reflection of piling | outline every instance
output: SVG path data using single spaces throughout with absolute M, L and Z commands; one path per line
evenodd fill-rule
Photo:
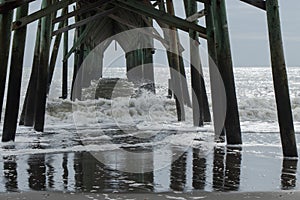
M 292 189 L 296 187 L 296 183 L 297 177 L 296 178 L 297 168 L 298 160 L 296 159 L 284 159 L 283 161 L 282 168 L 281 181 L 281 185 L 282 189 Z
M 178 158 L 175 156 L 173 157 L 177 160 L 173 160 L 173 161 L 171 165 L 171 181 L 170 188 L 176 191 L 183 191 L 185 187 L 186 181 L 186 164 L 187 154 L 186 152 Z M 173 154 L 176 155 L 176 153 Z
M 201 158 L 201 153 L 199 149 L 193 149 L 193 183 L 193 188 L 199 190 L 203 190 L 205 189 L 206 181 L 206 167 L 207 163 L 206 162 L 206 158 L 202 157 Z
M 18 189 L 18 174 L 17 169 L 16 156 L 10 156 L 8 157 L 3 157 L 4 163 L 3 162 L 3 167 L 4 171 L 3 171 L 5 179 L 5 187 L 8 192 L 16 192 Z
M 214 154 L 213 173 L 213 186 L 214 190 L 221 191 L 238 191 L 240 186 L 241 163 L 241 148 L 237 147 L 238 148 L 227 148 L 225 153 L 225 148 L 223 147 L 218 147 L 220 148 L 215 148 Z
M 292 115 L 287 76 L 284 56 L 282 39 L 281 32 L 279 10 L 278 0 L 267 0 L 266 3 L 267 17 L 268 21 L 269 35 L 271 55 L 273 78 L 278 115 L 278 119 L 280 128 L 281 138 L 284 156 L 293 157 L 297 157 L 297 149 Z

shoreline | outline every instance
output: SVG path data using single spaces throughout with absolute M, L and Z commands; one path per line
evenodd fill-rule
M 15 200 L 25 199 L 36 200 L 74 200 L 82 200 L 87 199 L 100 200 L 104 199 L 111 200 L 134 199 L 155 200 L 171 199 L 184 200 L 195 199 L 218 200 L 247 199 L 259 199 L 264 200 L 275 199 L 296 200 L 300 199 L 300 191 L 291 191 L 269 192 L 232 192 L 228 193 L 222 192 L 203 192 L 181 193 L 118 193 L 68 193 L 50 192 L 46 191 L 44 192 L 32 192 L 10 193 L 0 193 L 0 199 Z

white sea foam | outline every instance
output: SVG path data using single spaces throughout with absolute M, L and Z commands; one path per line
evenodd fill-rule
M 96 82 L 89 88 L 84 91 L 84 96 L 89 100 L 71 102 L 73 101 L 59 99 L 60 93 L 60 73 L 56 72 L 55 79 L 47 102 L 46 123 L 45 133 L 35 133 L 32 128 L 19 127 L 15 143 L 1 144 L 0 150 L 1 155 L 18 154 L 45 153 L 56 152 L 96 150 L 101 151 L 112 150 L 128 144 L 122 143 L 112 145 L 106 141 L 125 137 L 126 135 L 140 138 L 147 137 L 145 138 L 153 137 L 160 131 L 171 132 L 175 130 L 176 134 L 170 134 L 161 140 L 136 144 L 131 146 L 146 145 L 144 146 L 170 144 L 183 147 L 189 146 L 205 148 L 210 148 L 209 138 L 213 138 L 213 125 L 207 125 L 202 128 L 195 128 L 192 124 L 192 110 L 186 106 L 187 119 L 186 122 L 176 122 L 176 109 L 174 101 L 165 97 L 167 92 L 167 83 L 162 80 L 165 77 L 161 74 L 168 73 L 168 69 L 157 69 L 158 74 L 157 86 L 158 90 L 157 95 L 145 92 L 140 97 L 131 99 L 125 98 L 119 98 L 111 100 L 101 99 L 93 100 L 93 91 L 95 90 Z M 246 133 L 244 145 L 249 146 L 261 145 L 278 147 L 280 146 L 279 131 L 275 101 L 272 82 L 271 71 L 269 68 L 235 68 L 235 76 L 242 131 Z M 293 113 L 296 131 L 300 132 L 300 68 L 291 68 L 288 70 L 289 76 L 290 90 Z M 108 130 L 113 127 L 113 130 L 120 128 L 125 130 L 124 134 L 108 135 L 98 131 L 104 129 Z M 208 69 L 204 69 L 204 72 L 210 105 L 210 88 L 208 76 Z M 23 83 L 21 103 L 24 98 L 27 85 Z M 270 141 L 269 134 L 277 133 L 274 140 Z M 30 69 L 25 68 L 25 77 L 29 77 Z M 104 141 L 100 144 L 92 144 L 93 139 L 95 141 Z M 265 137 L 259 136 L 258 133 L 265 133 Z M 124 70 L 115 70 L 120 74 L 124 72 Z M 189 71 L 187 71 L 188 81 L 189 81 Z M 204 143 L 200 140 L 206 138 Z M 85 147 L 81 146 L 84 142 Z M 252 137 L 248 137 L 249 133 Z M 24 82 L 29 81 L 24 79 Z M 203 145 L 206 142 L 207 146 Z

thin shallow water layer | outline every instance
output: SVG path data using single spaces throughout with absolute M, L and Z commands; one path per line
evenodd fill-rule
M 145 139 L 132 136 L 127 136 L 113 127 L 108 128 L 104 136 L 98 137 L 95 130 L 91 131 L 86 141 L 81 141 L 80 135 L 74 133 L 72 127 L 66 127 L 58 133 L 50 132 L 41 134 L 33 133 L 29 134 L 25 129 L 19 136 L 17 142 L 1 146 L 0 171 L 0 192 L 15 191 L 41 191 L 86 192 L 98 193 L 109 192 L 156 192 L 225 191 L 266 191 L 295 190 L 300 189 L 298 178 L 300 174 L 297 160 L 286 160 L 282 158 L 279 135 L 278 133 L 243 133 L 244 144 L 240 147 L 227 147 L 223 144 L 215 144 L 211 149 L 204 152 L 203 145 L 199 144 L 200 136 L 206 134 L 206 132 L 186 130 L 165 130 L 155 134 L 160 136 L 159 141 L 168 140 L 170 145 L 162 149 L 157 137 L 152 136 Z M 177 143 L 171 142 L 177 140 L 176 135 L 186 138 L 188 134 L 197 134 L 198 137 L 191 137 L 196 143 L 183 145 L 186 141 Z M 123 152 L 133 152 L 141 155 L 139 160 Z M 145 152 L 153 152 L 147 159 L 142 159 Z M 129 169 L 141 170 L 133 173 Z M 300 138 L 297 134 L 298 142 Z

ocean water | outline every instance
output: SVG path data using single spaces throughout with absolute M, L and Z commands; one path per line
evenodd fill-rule
M 0 192 L 11 191 L 45 190 L 71 192 L 156 192 L 177 191 L 184 192 L 196 190 L 215 191 L 270 191 L 286 189 L 300 189 L 298 178 L 300 174 L 296 160 L 285 160 L 282 156 L 271 72 L 271 68 L 255 67 L 234 69 L 236 86 L 243 139 L 243 145 L 239 147 L 228 147 L 224 144 L 215 144 L 212 124 L 208 123 L 203 127 L 192 127 L 192 110 L 186 106 L 186 122 L 176 122 L 176 110 L 174 100 L 166 98 L 168 85 L 169 72 L 167 68 L 159 66 L 155 68 L 156 95 L 144 92 L 137 98 L 116 98 L 112 100 L 94 99 L 97 82 L 93 82 L 91 86 L 83 91 L 84 101 L 59 100 L 61 92 L 61 81 L 60 68 L 56 71 L 47 103 L 46 126 L 44 133 L 37 133 L 32 128 L 24 127 L 18 127 L 16 142 L 0 143 Z M 300 143 L 300 67 L 288 68 L 290 92 L 297 140 Z M 105 69 L 104 77 L 125 77 L 125 68 L 114 68 Z M 24 72 L 22 92 L 22 100 L 24 98 L 31 68 L 25 68 Z M 203 69 L 210 104 L 210 87 L 207 68 Z M 187 81 L 190 82 L 189 70 L 187 69 Z

